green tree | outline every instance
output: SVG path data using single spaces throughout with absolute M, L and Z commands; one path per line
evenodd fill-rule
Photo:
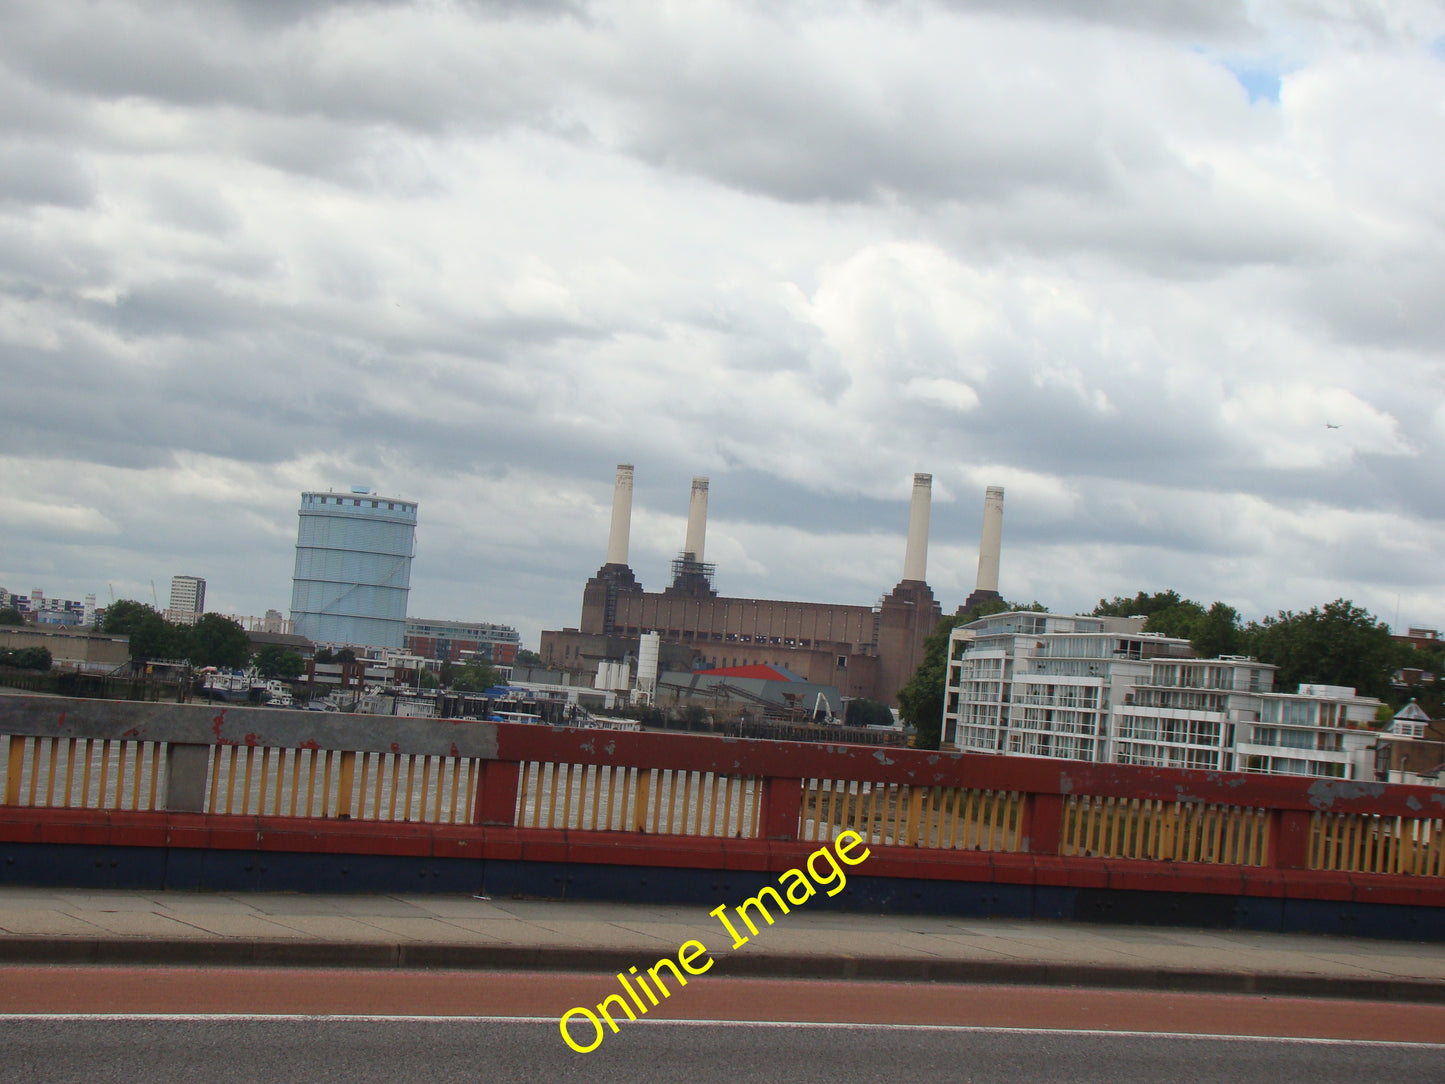
M 107 606 L 102 631 L 129 636 L 129 655 L 134 664 L 153 659 L 177 659 L 189 656 L 189 628 L 166 621 L 152 606 L 132 600 L 119 600 Z
M 9 651 L 0 651 L 0 664 L 20 669 L 44 671 L 50 670 L 52 663 L 52 655 L 46 647 L 32 647 Z
M 489 688 L 502 684 L 501 673 L 489 663 L 481 660 L 474 660 L 458 668 L 454 674 L 451 686 L 454 690 L 461 692 L 482 692 Z
M 1205 618 L 1206 612 L 1200 604 L 1191 600 L 1183 600 L 1176 604 L 1156 611 L 1148 616 L 1143 627 L 1144 631 L 1170 637 L 1193 640 Z
M 213 666 L 231 668 L 238 668 L 245 665 L 250 655 L 250 643 L 242 626 L 238 623 L 219 614 L 207 613 L 200 617 L 190 631 L 187 657 L 198 666 Z
M 1104 616 L 1125 617 L 1140 616 L 1149 617 L 1156 613 L 1170 609 L 1188 601 L 1184 599 L 1175 591 L 1169 590 L 1149 595 L 1140 590 L 1134 598 L 1115 597 L 1111 600 L 1100 599 L 1091 616 Z
M 1196 654 L 1208 658 L 1241 653 L 1246 649 L 1246 639 L 1239 615 L 1231 606 L 1217 601 L 1207 610 L 1198 602 L 1183 597 L 1172 589 L 1149 594 L 1141 591 L 1131 598 L 1117 596 L 1111 600 L 1100 599 L 1092 616 L 1145 617 L 1144 631 L 1172 637 L 1190 640 Z
M 1278 667 L 1274 681 L 1277 688 L 1288 692 L 1301 683 L 1318 683 L 1354 687 L 1361 696 L 1388 697 L 1391 679 L 1408 652 L 1392 639 L 1388 628 L 1350 600 L 1340 599 L 1300 614 L 1284 611 L 1245 631 L 1253 655 Z
M 429 689 L 435 689 L 439 687 L 440 683 L 437 675 L 432 671 L 428 669 L 423 669 L 419 672 L 418 679 L 418 683 L 419 687 Z
M 0 626 L 22 626 L 24 623 L 24 618 L 20 611 L 14 607 L 0 608 Z
M 332 662 L 343 664 L 347 664 L 356 662 L 357 658 L 354 650 L 349 647 L 344 647 L 335 652 Z
M 522 648 L 517 651 L 515 662 L 519 665 L 535 667 L 541 667 L 543 663 L 542 657 L 537 653 L 528 649 Z
M 1235 655 L 1244 653 L 1245 639 L 1238 612 L 1223 602 L 1216 601 L 1197 623 L 1191 638 L 1192 647 L 1197 655 L 1203 658 L 1216 658 L 1223 655 Z
M 299 654 L 278 645 L 267 645 L 256 652 L 252 660 L 262 678 L 292 681 L 297 680 L 306 670 L 305 662 Z
M 323 647 L 315 651 L 313 657 L 314 661 L 318 663 L 328 664 L 335 661 L 335 654 L 328 648 Z
M 940 744 L 950 634 L 953 628 L 977 618 L 971 612 L 945 616 L 924 642 L 922 661 L 905 686 L 897 694 L 901 715 L 904 721 L 915 728 L 915 747 L 923 749 L 938 749 Z

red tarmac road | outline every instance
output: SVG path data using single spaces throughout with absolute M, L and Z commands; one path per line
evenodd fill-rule
M 648 1018 L 729 1021 L 794 1021 L 1244 1035 L 1439 1043 L 1445 1036 L 1445 1005 L 1100 989 L 705 977 L 696 977 L 648 1013 Z M 0 967 L 0 1014 L 195 1014 L 443 1016 L 558 1018 L 574 1005 L 592 1007 L 620 987 L 611 975 L 538 972 L 83 967 Z

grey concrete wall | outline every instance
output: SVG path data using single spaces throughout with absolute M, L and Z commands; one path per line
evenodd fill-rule
M 150 741 L 196 746 L 241 745 L 431 755 L 494 759 L 497 753 L 497 732 L 494 723 L 402 718 L 209 704 L 182 705 L 3 694 L 0 698 L 0 735 Z

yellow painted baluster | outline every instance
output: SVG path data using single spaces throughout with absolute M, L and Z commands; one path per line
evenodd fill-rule
M 5 735 L 6 753 L 6 772 L 5 805 L 17 807 L 20 803 L 21 785 L 24 759 L 24 739 Z
M 904 830 L 903 845 L 908 846 L 917 846 L 919 833 L 919 824 L 922 818 L 924 797 L 924 788 L 910 785 L 906 818 L 906 826 Z
M 341 751 L 340 756 L 337 808 L 338 816 L 350 819 L 356 812 L 353 808 L 353 798 L 354 794 L 356 751 Z
M 651 771 L 647 769 L 637 769 L 633 789 L 631 831 L 642 832 L 647 831 L 651 780 Z
M 38 738 L 31 738 L 31 754 L 29 758 L 30 770 L 30 781 L 27 805 L 34 808 L 37 804 L 38 786 L 42 756 L 42 742 L 46 739 Z

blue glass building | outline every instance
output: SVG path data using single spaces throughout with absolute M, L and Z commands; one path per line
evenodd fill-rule
M 291 610 L 296 632 L 318 644 L 403 648 L 417 509 L 415 502 L 379 496 L 360 486 L 348 492 L 305 492 L 301 498 Z

